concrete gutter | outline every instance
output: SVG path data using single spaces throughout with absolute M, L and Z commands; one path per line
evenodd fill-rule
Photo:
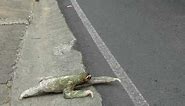
M 100 106 L 102 101 L 100 96 L 93 87 L 85 88 L 90 89 L 94 92 L 94 98 L 86 97 L 88 98 L 70 99 L 64 99 L 62 94 L 41 96 L 30 98 L 23 100 L 18 100 L 21 93 L 28 88 L 34 86 L 38 84 L 38 78 L 45 76 L 51 76 L 71 74 L 80 73 L 78 72 L 85 71 L 84 66 L 82 61 L 82 57 L 81 53 L 73 48 L 75 44 L 76 40 L 71 32 L 67 26 L 64 18 L 61 13 L 55 0 L 40 0 L 40 2 L 34 4 L 31 24 L 28 27 L 25 35 L 21 44 L 21 49 L 18 55 L 19 60 L 16 65 L 16 69 L 14 73 L 11 104 L 13 106 Z

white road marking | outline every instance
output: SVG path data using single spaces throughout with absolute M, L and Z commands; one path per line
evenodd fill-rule
M 81 20 L 83 24 L 86 28 L 89 33 L 96 44 L 98 48 L 108 63 L 112 70 L 115 74 L 121 81 L 121 84 L 127 92 L 130 97 L 135 105 L 136 106 L 149 106 L 149 105 L 145 99 L 140 92 L 133 83 L 124 70 L 112 54 L 99 35 L 88 19 L 83 11 L 80 7 L 76 0 L 70 0 L 73 6 Z

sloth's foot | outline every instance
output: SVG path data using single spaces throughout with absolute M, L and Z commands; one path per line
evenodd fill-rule
M 92 97 L 93 99 L 94 96 L 92 91 L 90 90 L 86 90 L 85 93 L 86 94 Z
M 114 78 L 114 81 L 119 81 L 121 84 L 121 80 L 118 78 Z

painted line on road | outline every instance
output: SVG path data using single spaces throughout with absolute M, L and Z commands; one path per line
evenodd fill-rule
M 96 44 L 98 48 L 108 63 L 112 70 L 119 79 L 120 77 L 121 83 L 121 84 L 127 92 L 130 97 L 135 105 L 136 106 L 149 106 L 149 105 L 145 99 L 128 76 L 124 70 L 112 54 L 97 32 L 88 19 L 76 0 L 70 0 L 73 6 L 81 20 L 83 24 L 91 36 L 93 40 Z

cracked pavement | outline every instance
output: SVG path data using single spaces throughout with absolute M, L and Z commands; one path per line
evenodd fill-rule
M 10 1 L 6 0 L 1 0 L 0 3 L 0 48 L 0 106 L 10 106 L 11 95 L 12 79 L 12 73 L 14 70 L 17 58 L 17 55 L 19 48 L 20 43 L 23 36 L 26 30 L 26 26 L 28 25 L 29 21 L 29 17 L 31 10 L 32 0 L 14 0 Z

